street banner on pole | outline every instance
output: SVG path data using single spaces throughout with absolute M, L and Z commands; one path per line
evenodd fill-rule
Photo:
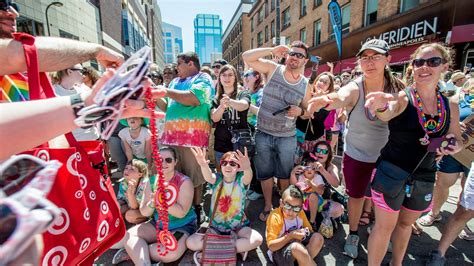
M 338 50 L 339 56 L 340 58 L 342 55 L 342 19 L 341 10 L 340 6 L 336 0 L 332 0 L 328 5 L 328 10 L 334 33 Z

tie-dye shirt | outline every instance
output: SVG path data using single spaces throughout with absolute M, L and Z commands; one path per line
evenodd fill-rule
M 251 104 L 257 107 L 260 107 L 262 101 L 263 89 L 259 89 L 258 91 L 251 94 Z M 248 114 L 248 123 L 254 127 L 256 127 L 257 121 L 257 115 L 249 111 Z
M 212 80 L 208 74 L 202 73 L 182 79 L 176 78 L 170 83 L 169 88 L 181 91 L 191 91 L 197 98 L 200 104 L 197 106 L 192 106 L 184 105 L 172 99 L 167 98 L 167 109 L 163 134 L 160 142 L 165 145 L 170 145 L 186 147 L 207 147 L 211 128 L 210 110 L 211 106 Z
M 243 183 L 242 179 L 243 175 L 243 172 L 238 172 L 235 181 L 231 183 L 226 183 L 223 179 L 222 175 L 219 173 L 216 181 L 212 187 L 213 191 L 211 202 L 210 215 L 211 215 L 214 208 L 216 197 L 222 182 L 224 182 L 223 188 L 218 203 L 218 208 L 211 226 L 221 232 L 227 232 L 239 229 L 248 223 L 246 216 L 242 221 L 242 217 L 245 216 L 244 210 L 245 210 L 245 199 L 247 188 Z

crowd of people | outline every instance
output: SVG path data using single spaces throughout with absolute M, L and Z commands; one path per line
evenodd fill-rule
M 456 211 L 449 219 L 438 247 L 434 246 L 427 265 L 444 265 L 446 251 L 457 235 L 472 242 L 474 235 L 465 224 L 474 216 L 474 177 L 471 165 L 464 165 L 452 156 L 463 149 L 463 121 L 472 115 L 474 80 L 467 71 L 452 71 L 452 54 L 449 48 L 439 43 L 422 44 L 411 56 L 410 66 L 403 76 L 390 71 L 390 47 L 384 40 L 372 39 L 363 44 L 357 55 L 357 66 L 352 72 L 334 73 L 333 64 L 329 63 L 330 71 L 303 76 L 310 57 L 308 46 L 300 41 L 274 47 L 252 49 L 241 54 L 246 67 L 243 73 L 223 59 L 216 60 L 210 67 L 202 67 L 197 53 L 187 52 L 177 55 L 177 64 L 166 65 L 162 71 L 152 64 L 143 85 L 151 88 L 157 110 L 144 110 L 143 99 L 128 101 L 118 126 L 110 138 L 105 141 L 109 160 L 123 176 L 118 183 L 117 199 L 123 218 L 129 226 L 124 238 L 115 245 L 114 265 L 129 259 L 136 265 L 178 261 L 189 248 L 199 258 L 204 250 L 204 235 L 198 228 L 206 221 L 213 220 L 209 229 L 216 234 L 235 236 L 235 249 L 245 261 L 246 254 L 266 242 L 269 260 L 278 265 L 315 265 L 315 258 L 346 215 L 350 230 L 344 245 L 344 254 L 352 258 L 359 257 L 359 226 L 372 224 L 368 245 L 368 265 L 380 265 L 389 249 L 392 253 L 391 265 L 402 265 L 411 235 L 421 228 L 417 225 L 429 226 L 441 219 L 440 209 L 448 196 L 449 189 L 460 176 L 464 188 Z M 80 94 L 86 106 L 92 104 L 94 95 L 114 73 L 112 69 L 101 75 L 91 67 L 83 67 L 82 62 L 94 58 L 105 67 L 117 67 L 124 59 L 105 47 L 54 38 L 36 38 L 40 71 L 51 72 L 56 98 L 27 102 L 9 103 L 4 90 L 0 110 L 2 114 L 0 134 L 0 140 L 23 139 L 20 145 L 2 142 L 0 160 L 55 138 L 57 146 L 63 145 L 57 136 L 71 131 L 77 140 L 101 140 L 96 127 L 80 128 L 73 123 L 76 113 L 68 98 Z M 152 155 L 152 133 L 149 128 L 151 112 L 157 114 L 158 132 L 164 182 L 177 188 L 176 200 L 168 209 L 169 229 L 178 241 L 177 248 L 163 255 L 157 242 L 157 229 L 162 226 L 154 201 L 157 184 L 157 164 Z M 2 77 L 27 70 L 22 46 L 10 36 L 15 28 L 0 27 L 0 54 L 9 59 L 0 67 Z M 264 204 L 257 221 L 250 221 L 246 212 L 248 202 L 263 198 Z M 250 131 L 254 143 L 241 150 L 236 148 L 236 131 Z M 17 14 L 11 5 L 0 11 L 0 17 L 15 21 Z M 209 213 L 204 212 L 203 199 L 207 184 L 212 194 Z M 251 222 L 267 223 L 264 236 L 252 228 Z M 341 169 L 332 161 L 341 145 L 343 152 Z M 348 200 L 336 190 L 343 184 Z M 50 123 L 50 115 L 56 115 L 55 126 Z M 279 204 L 273 206 L 275 194 L 279 196 Z M 344 143 L 338 143 L 342 134 Z

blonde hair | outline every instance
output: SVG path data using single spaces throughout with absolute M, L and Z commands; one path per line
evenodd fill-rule
M 140 160 L 137 159 L 133 159 L 127 163 L 127 165 L 131 165 L 136 168 L 137 168 L 138 172 L 142 174 L 142 177 L 140 178 L 148 178 L 149 173 L 148 172 L 148 167 L 146 163 Z

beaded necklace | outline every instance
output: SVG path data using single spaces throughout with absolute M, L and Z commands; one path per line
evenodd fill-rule
M 444 126 L 446 122 L 446 114 L 444 101 L 441 96 L 441 93 L 437 89 L 437 115 L 434 116 L 425 114 L 423 111 L 423 103 L 421 98 L 416 89 L 412 90 L 413 97 L 415 101 L 419 122 L 425 132 L 424 137 L 419 139 L 422 145 L 427 145 L 430 143 L 428 134 L 432 134 L 440 131 Z M 436 120 L 435 118 L 439 118 Z
M 168 209 L 170 201 L 174 196 L 164 183 L 164 176 L 162 166 L 162 159 L 159 153 L 157 128 L 156 125 L 155 104 L 151 94 L 151 88 L 148 88 L 145 93 L 146 105 L 151 112 L 150 125 L 151 137 L 152 155 L 158 178 L 158 179 L 155 197 L 155 207 L 160 219 L 157 221 L 156 226 L 157 242 L 162 244 L 160 245 L 164 248 L 162 250 L 158 244 L 157 246 L 157 252 L 162 256 L 166 256 L 169 251 L 173 251 L 177 249 L 177 241 L 173 234 L 168 229 L 169 222 L 168 217 Z M 160 222 L 162 225 L 162 229 L 159 228 Z

